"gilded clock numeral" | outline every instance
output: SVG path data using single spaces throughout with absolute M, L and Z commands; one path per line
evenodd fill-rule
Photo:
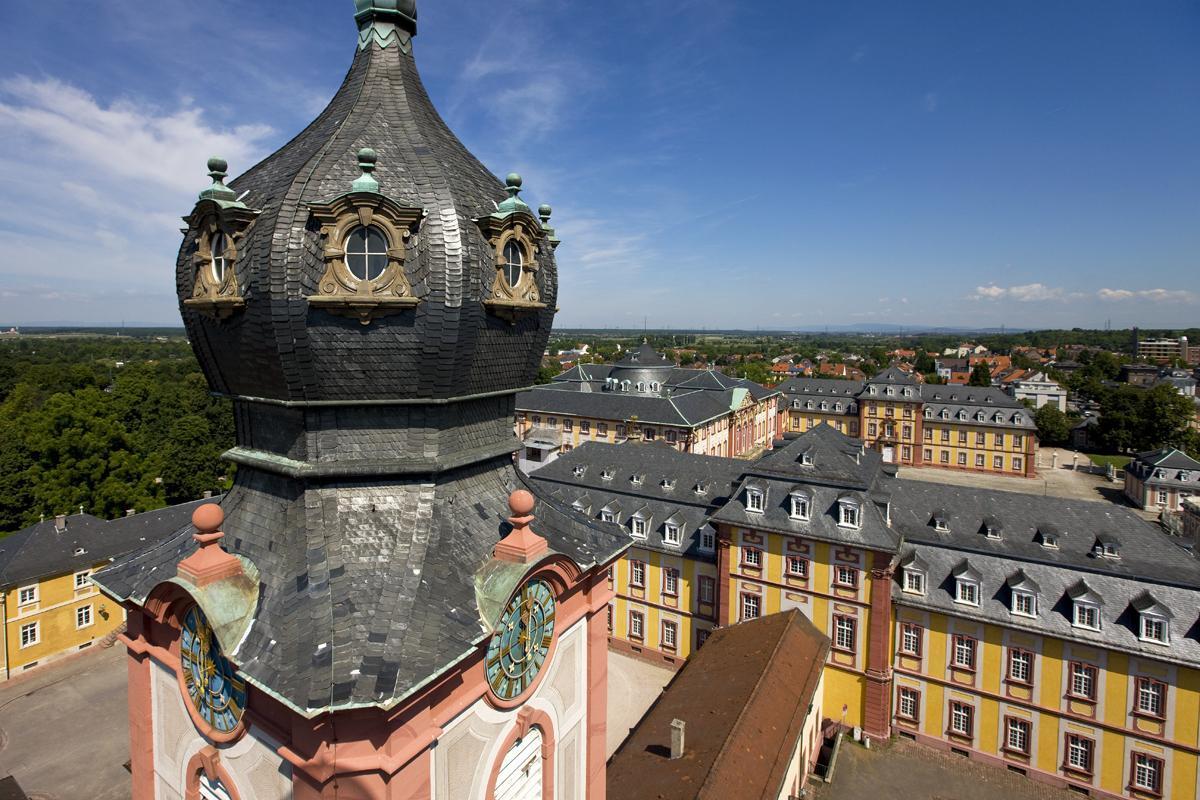
M 497 624 L 497 631 L 490 643 L 485 661 L 488 680 L 493 692 L 502 699 L 515 699 L 530 688 L 545 661 L 553 641 L 555 600 L 549 586 L 540 580 L 525 585 L 514 597 Z

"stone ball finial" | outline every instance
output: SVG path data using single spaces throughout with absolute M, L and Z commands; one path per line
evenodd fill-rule
M 506 178 L 506 185 L 510 188 L 519 190 L 523 184 L 523 178 L 517 173 L 513 172 L 508 174 Z
M 363 148 L 359 150 L 357 155 L 360 166 L 367 165 L 373 166 L 377 163 L 378 157 L 376 151 L 371 148 Z
M 548 222 L 552 215 L 552 207 L 548 204 L 542 204 L 539 208 L 539 216 L 543 222 Z
M 192 515 L 192 523 L 201 534 L 209 534 L 217 532 L 221 527 L 224 521 L 225 515 L 220 506 L 216 504 L 210 503 L 199 507 Z
M 531 515 L 535 507 L 535 499 L 529 491 L 525 490 L 518 490 L 511 493 L 508 499 L 510 509 L 515 517 L 527 517 Z
M 224 158 L 214 156 L 208 159 L 207 164 L 210 175 L 224 177 L 227 173 L 228 167 L 228 163 Z

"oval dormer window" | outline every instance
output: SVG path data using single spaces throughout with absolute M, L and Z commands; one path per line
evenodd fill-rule
M 511 240 L 505 245 L 503 253 L 505 262 L 504 269 L 504 277 L 510 287 L 516 288 L 520 282 L 524 263 L 524 251 L 519 243 L 515 240 Z
M 380 277 L 388 265 L 388 241 L 382 230 L 375 226 L 354 228 L 346 238 L 346 267 L 355 279 L 361 281 L 374 281 Z
M 224 282 L 229 262 L 227 258 L 228 244 L 225 234 L 218 233 L 213 236 L 210 245 L 212 258 L 211 263 L 211 272 L 215 283 L 219 285 Z

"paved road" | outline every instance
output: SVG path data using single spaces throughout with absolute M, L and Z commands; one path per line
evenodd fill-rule
M 816 780 L 809 783 L 814 800 L 862 800 L 866 798 L 902 798 L 906 800 L 1078 800 L 1080 795 L 1046 785 L 997 767 L 902 740 L 868 750 L 846 739 L 843 743 L 835 768 L 833 784 L 825 785 Z
M 14 775 L 26 793 L 39 800 L 126 800 L 131 797 L 130 776 L 124 766 L 129 756 L 125 648 L 119 645 L 106 650 L 88 651 L 66 662 L 52 664 L 7 683 L 0 683 L 0 777 Z
M 608 661 L 608 708 L 606 750 L 606 758 L 612 755 L 660 694 L 663 688 L 676 674 L 673 670 L 655 666 L 609 650 Z

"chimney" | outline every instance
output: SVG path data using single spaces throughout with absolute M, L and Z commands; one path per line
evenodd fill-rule
M 685 722 L 675 718 L 671 723 L 671 759 L 675 760 L 683 757 L 685 750 Z
M 202 499 L 211 499 L 214 493 L 210 490 L 208 490 L 203 493 Z
M 60 514 L 55 516 L 55 529 L 57 533 L 61 533 L 65 531 L 67 526 L 65 514 Z

